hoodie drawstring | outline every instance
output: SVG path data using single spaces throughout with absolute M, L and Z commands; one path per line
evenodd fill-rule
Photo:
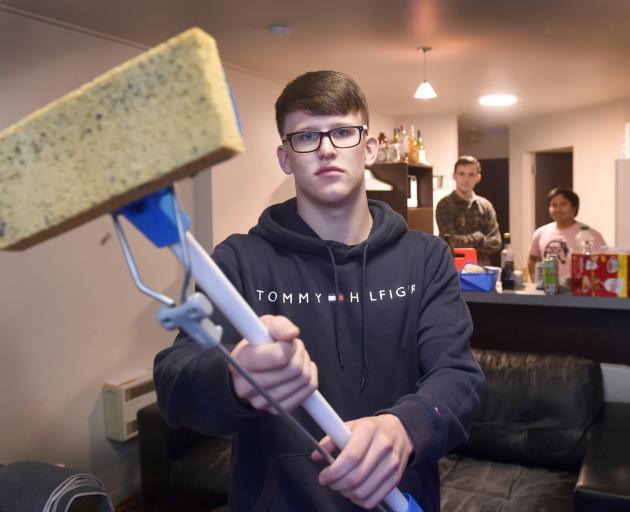
M 338 358 L 340 364 L 340 368 L 343 370 L 344 366 L 342 353 L 340 345 L 340 338 L 338 317 L 339 297 L 339 285 L 337 268 L 333 253 L 331 249 L 327 243 L 326 247 L 330 256 L 333 270 L 333 274 L 335 290 L 334 322 L 335 332 L 335 346 Z
M 367 287 L 367 271 L 366 273 L 367 262 L 368 242 L 363 246 L 362 261 L 361 306 L 362 320 L 362 371 L 360 388 L 360 392 L 364 391 L 368 373 L 368 346 L 367 323 L 367 297 L 366 293 Z M 336 262 L 331 248 L 326 244 L 327 249 L 330 257 L 332 266 L 335 291 L 334 319 L 335 345 L 340 366 L 342 370 L 344 368 L 338 317 L 339 299 L 339 280 Z
M 367 331 L 367 311 L 366 288 L 366 265 L 367 259 L 368 243 L 366 243 L 364 247 L 362 261 L 362 296 L 361 300 L 362 308 L 362 339 L 363 347 L 362 345 L 363 352 L 362 377 L 360 389 L 361 393 L 365 387 L 368 371 L 368 354 Z

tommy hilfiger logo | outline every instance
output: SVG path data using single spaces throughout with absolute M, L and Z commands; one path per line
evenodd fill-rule
M 265 290 L 257 289 L 256 291 L 259 302 L 279 303 L 288 304 L 302 304 L 334 302 L 360 303 L 360 293 L 357 291 L 352 291 L 348 293 L 340 293 L 336 294 L 332 292 L 323 293 L 310 291 L 300 292 L 287 292 L 272 290 Z M 399 300 L 414 294 L 416 290 L 416 284 L 409 284 L 395 288 L 375 290 L 369 290 L 366 294 L 366 301 L 373 302 L 388 300 Z

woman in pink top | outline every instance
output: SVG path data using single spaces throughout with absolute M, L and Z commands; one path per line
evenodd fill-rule
M 579 197 L 571 190 L 559 188 L 553 188 L 548 195 L 548 201 L 549 213 L 554 222 L 542 226 L 535 231 L 532 238 L 528 263 L 528 269 L 530 276 L 534 276 L 535 263 L 554 253 L 558 258 L 559 264 L 559 277 L 561 282 L 571 277 L 571 252 L 575 250 L 575 238 L 583 224 L 575 219 L 579 209 Z M 595 239 L 594 250 L 601 250 L 606 244 L 601 234 L 592 228 L 589 229 Z

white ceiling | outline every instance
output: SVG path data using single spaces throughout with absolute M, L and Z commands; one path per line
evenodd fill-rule
M 335 69 L 347 72 L 357 80 L 367 94 L 371 109 L 381 114 L 394 116 L 448 112 L 462 115 L 461 123 L 467 126 L 502 126 L 525 117 L 630 97 L 630 0 L 331 0 L 309 1 L 289 0 L 0 0 L 0 9 L 18 10 L 147 46 L 154 45 L 191 26 L 200 26 L 216 38 L 225 64 L 246 69 L 284 83 L 304 71 L 316 69 Z M 422 59 L 418 46 L 433 46 L 427 60 L 427 77 L 440 95 L 437 99 L 422 102 L 411 97 L 422 78 Z M 520 102 L 508 109 L 490 111 L 477 105 L 478 95 L 497 91 L 517 94 Z M 286 38 L 273 38 L 265 28 L 272 23 L 289 24 L 292 33 Z M 0 29 L 0 45 L 8 44 L 3 34 L 8 32 Z

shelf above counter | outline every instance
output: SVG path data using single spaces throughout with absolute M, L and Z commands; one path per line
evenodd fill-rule
M 376 199 L 387 203 L 405 219 L 411 229 L 433 233 L 433 181 L 432 166 L 425 164 L 385 163 L 369 165 L 370 170 L 376 179 L 390 185 L 392 190 L 367 190 L 367 196 L 371 199 Z M 411 196 L 417 199 L 417 207 L 408 207 L 408 200 Z

